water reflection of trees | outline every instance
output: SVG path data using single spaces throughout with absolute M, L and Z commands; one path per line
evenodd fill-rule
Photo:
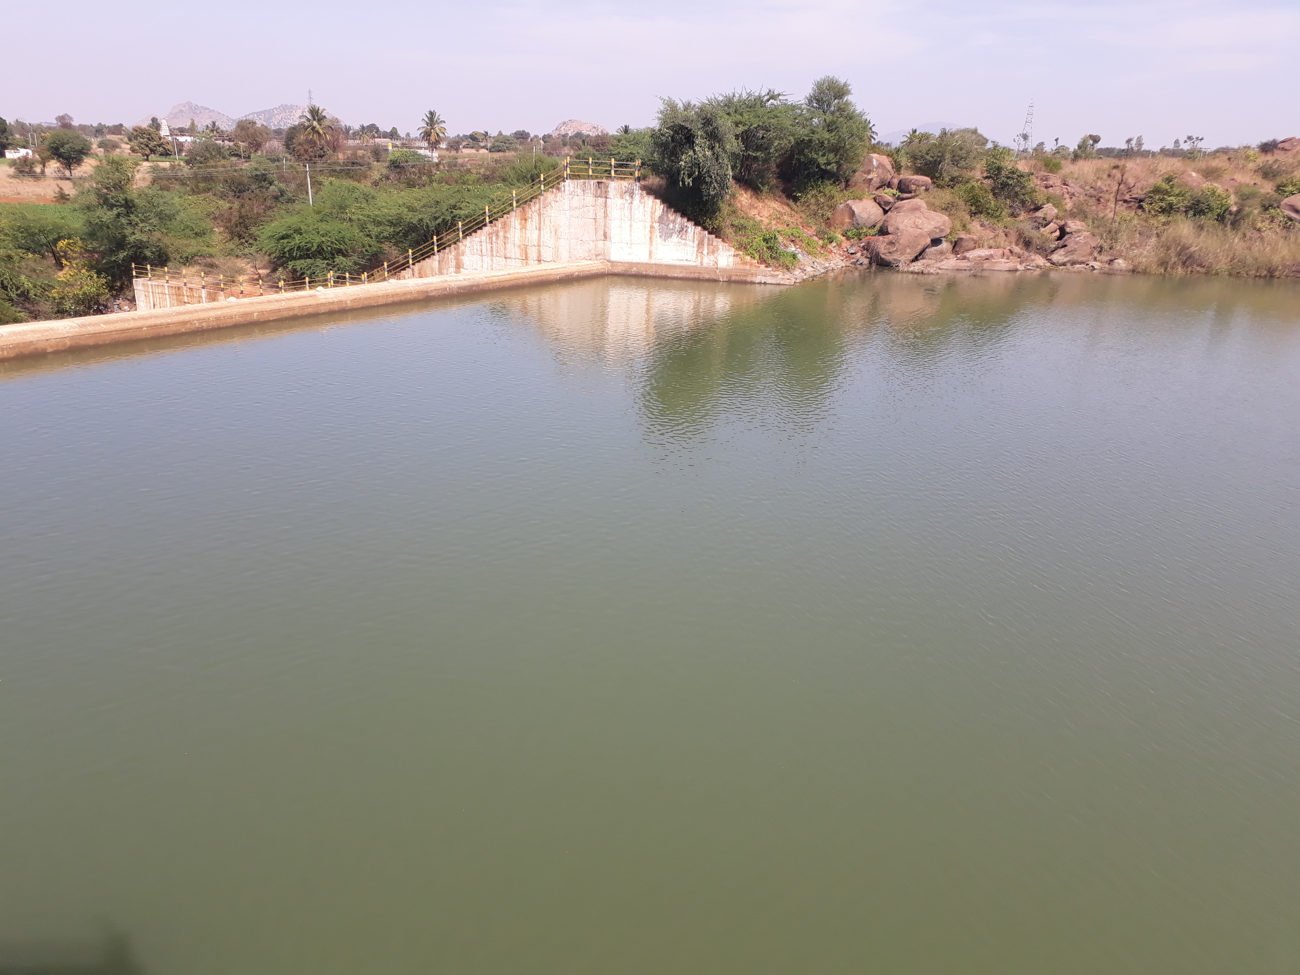
M 80 938 L 18 941 L 0 941 L 0 975 L 143 975 L 143 970 L 137 960 L 129 937 L 120 931 L 110 930 L 97 939 Z
M 634 377 L 640 414 L 653 440 L 693 438 L 726 421 L 808 430 L 822 420 L 835 393 L 846 383 L 855 354 L 885 358 L 884 367 L 924 375 L 952 358 L 989 355 L 1023 327 L 1046 316 L 1102 334 L 1116 325 L 1116 309 L 1124 308 L 1123 321 L 1179 328 L 1195 314 L 1217 327 L 1245 310 L 1252 318 L 1290 315 L 1298 289 L 1219 281 L 1185 281 L 1075 274 L 915 276 L 857 272 L 783 289 L 609 279 L 540 290 L 501 300 L 502 309 L 536 324 L 558 358 L 624 365 Z

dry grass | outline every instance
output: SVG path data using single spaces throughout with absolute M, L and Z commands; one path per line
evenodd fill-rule
M 1158 274 L 1209 274 L 1261 278 L 1300 277 L 1300 228 L 1285 227 L 1266 232 L 1236 230 L 1216 223 L 1179 219 L 1156 222 L 1124 218 L 1103 233 L 1113 253 L 1128 260 L 1135 271 Z

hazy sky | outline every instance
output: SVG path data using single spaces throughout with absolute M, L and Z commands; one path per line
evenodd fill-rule
M 641 126 L 652 121 L 661 97 L 696 98 L 741 87 L 770 87 L 801 97 L 813 79 L 828 72 L 847 78 L 880 133 L 932 123 L 976 124 L 991 137 L 1008 143 L 1019 129 L 1030 99 L 1036 104 L 1035 139 L 1073 144 L 1083 132 L 1099 132 L 1107 145 L 1141 133 L 1152 148 L 1191 133 L 1206 136 L 1206 147 L 1300 134 L 1300 0 L 915 0 L 663 0 L 651 3 L 577 0 L 530 4 L 501 0 L 371 4 L 323 0 L 309 7 L 249 0 L 203 5 L 147 0 L 124 6 L 96 0 L 66 0 L 57 8 L 57 42 L 7 44 L 0 116 L 46 121 L 65 111 L 80 121 L 138 121 L 186 99 L 235 115 L 285 102 L 303 102 L 309 86 L 318 102 L 345 121 L 414 130 L 425 108 L 441 111 L 452 132 L 524 128 L 544 132 L 565 118 Z

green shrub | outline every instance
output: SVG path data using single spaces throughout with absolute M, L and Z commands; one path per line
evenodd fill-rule
M 1174 175 L 1165 175 L 1148 192 L 1142 204 L 1143 211 L 1155 215 L 1166 216 L 1186 213 L 1191 205 L 1192 191 L 1184 185 L 1178 182 Z
M 1278 182 L 1274 188 L 1279 197 L 1284 199 L 1293 195 L 1300 194 L 1300 175 L 1294 175 Z
M 974 128 L 942 129 L 938 135 L 926 132 L 911 133 L 901 147 L 907 160 L 916 171 L 931 178 L 938 184 L 944 186 L 956 185 L 976 170 L 988 146 L 988 139 Z
M 993 197 L 1005 205 L 1015 214 L 1037 206 L 1039 202 L 1039 195 L 1035 187 L 1031 174 L 1019 168 L 1009 150 L 1002 148 L 990 151 L 985 161 L 985 173 Z
M 1227 191 L 1215 185 L 1208 185 L 1194 194 L 1187 212 L 1191 217 L 1222 222 L 1227 221 L 1233 202 L 1231 194 Z
M 852 241 L 856 241 L 880 235 L 880 227 L 853 227 L 844 231 L 843 235 L 845 239 Z
M 1035 157 L 1045 172 L 1053 174 L 1059 174 L 1062 170 L 1063 166 L 1063 162 L 1059 157 L 1051 155 L 1044 154 Z
M 997 200 L 988 185 L 981 181 L 969 181 L 958 186 L 954 191 L 966 206 L 972 216 L 979 217 L 995 221 L 1003 219 L 1007 216 L 1006 208 Z

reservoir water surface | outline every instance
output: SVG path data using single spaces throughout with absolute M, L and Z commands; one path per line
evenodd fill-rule
M 1063 276 L 949 279 L 865 274 L 781 290 L 604 279 L 340 320 L 9 365 L 0 377 L 0 972 L 35 941 L 52 954 L 105 942 L 114 975 L 781 973 L 1296 973 L 1300 958 L 1300 289 L 1294 285 Z

